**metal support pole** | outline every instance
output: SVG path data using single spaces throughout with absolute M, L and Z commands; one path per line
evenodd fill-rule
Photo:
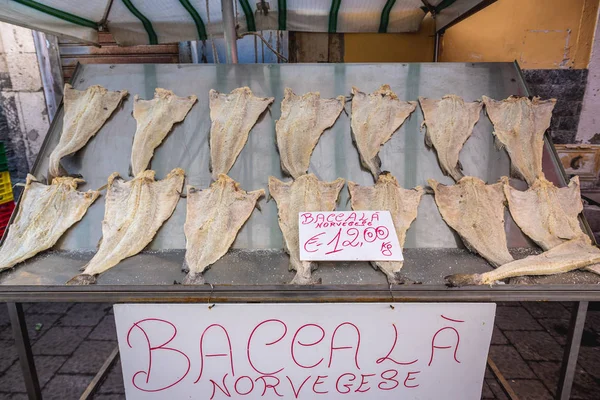
M 226 59 L 227 63 L 238 64 L 237 41 L 237 36 L 235 24 L 235 20 L 233 4 L 233 0 L 222 0 L 221 2 L 222 14 L 224 26 L 224 33 L 226 45 Z
M 15 343 L 21 366 L 27 393 L 30 400 L 35 400 L 42 399 L 42 397 L 30 343 L 24 314 L 21 303 L 7 303 L 8 310 L 13 332 Z
M 434 57 L 433 61 L 436 62 L 438 62 L 441 38 L 442 33 L 436 31 L 435 35 L 434 44 Z
M 558 388 L 556 395 L 556 400 L 569 400 L 576 369 L 579 352 L 585 323 L 588 305 L 588 301 L 581 301 L 574 304 L 571 316 L 569 331 L 563 357 Z

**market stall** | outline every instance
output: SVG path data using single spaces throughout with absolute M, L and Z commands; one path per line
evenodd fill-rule
M 335 210 L 351 211 L 347 181 L 366 187 L 374 184 L 372 175 L 363 167 L 351 133 L 351 87 L 370 94 L 386 83 L 400 100 L 416 102 L 420 98 L 439 99 L 451 93 L 470 103 L 486 97 L 498 100 L 529 94 L 517 63 L 446 64 L 418 63 L 412 64 L 225 65 L 80 65 L 72 78 L 73 87 L 82 91 L 95 84 L 128 95 L 90 141 L 73 155 L 62 157 L 60 173 L 50 158 L 63 132 L 64 107 L 57 112 L 31 174 L 41 183 L 63 172 L 85 178 L 76 190 L 103 191 L 78 222 L 74 223 L 52 248 L 0 274 L 0 300 L 9 302 L 12 324 L 30 398 L 41 398 L 21 303 L 52 301 L 135 303 L 207 303 L 209 311 L 213 304 L 264 303 L 366 303 L 425 303 L 476 303 L 506 301 L 575 301 L 557 398 L 569 398 L 588 302 L 600 299 L 599 275 L 579 270 L 549 276 L 510 280 L 503 284 L 448 288 L 446 275 L 483 273 L 493 269 L 485 259 L 467 250 L 460 236 L 443 219 L 431 190 L 422 196 L 416 218 L 405 235 L 403 276 L 408 284 L 391 284 L 386 275 L 366 262 L 319 262 L 312 276 L 320 285 L 290 285 L 294 277 L 278 220 L 278 201 L 258 200 L 259 209 L 252 212 L 227 253 L 202 274 L 206 284 L 182 285 L 187 275 L 183 270 L 186 251 L 185 225 L 189 200 L 183 190 L 174 210 L 145 249 L 91 279 L 82 279 L 91 285 L 67 285 L 96 254 L 105 216 L 107 179 L 115 172 L 130 181 L 136 120 L 132 114 L 135 95 L 150 101 L 160 87 L 194 102 L 156 150 L 149 166 L 160 181 L 178 167 L 185 172 L 185 184 L 206 190 L 214 179 L 211 169 L 209 90 L 227 93 L 247 85 L 259 98 L 274 98 L 268 112 L 262 112 L 228 174 L 246 191 L 269 190 L 269 177 L 291 182 L 283 171 L 274 122 L 281 119 L 281 105 L 286 87 L 298 94 L 319 91 L 322 98 L 346 100 L 345 110 L 318 140 L 307 170 L 322 181 L 346 180 Z M 247 12 L 244 0 L 238 12 L 230 2 L 223 3 L 222 15 L 216 2 L 210 2 L 210 10 L 181 1 L 158 11 L 149 1 L 135 7 L 130 1 L 98 3 L 85 10 L 59 10 L 56 5 L 25 1 L 10 2 L 0 12 L 0 19 L 93 43 L 98 29 L 107 26 L 121 44 L 152 43 L 199 39 L 224 33 L 228 43 L 228 60 L 236 62 L 235 37 L 243 31 L 270 29 L 341 32 L 364 31 L 395 32 L 415 31 L 427 11 L 436 16 L 436 33 L 492 2 L 486 1 L 412 1 L 384 2 L 367 11 L 335 1 L 321 9 L 307 7 L 305 2 L 279 1 L 267 13 L 263 2 L 258 13 Z M 383 170 L 390 172 L 403 188 L 427 187 L 430 179 L 449 186 L 454 181 L 443 173 L 435 150 L 426 146 L 423 110 L 415 103 L 415 109 L 379 153 Z M 507 152 L 496 147 L 489 117 L 482 111 L 472 133 L 459 154 L 463 173 L 491 184 L 511 174 L 511 161 Z M 508 248 L 515 260 L 541 253 L 541 249 L 522 232 L 506 209 L 504 229 Z M 542 162 L 545 178 L 560 188 L 568 182 L 549 137 L 545 135 Z M 115 351 L 84 395 L 89 395 L 116 355 Z M 525 182 L 513 179 L 511 186 L 525 191 Z M 581 229 L 590 234 L 585 220 L 580 216 Z M 403 386 L 410 387 L 411 376 L 409 371 Z
M 23 319 L 18 302 L 67 301 L 130 303 L 198 302 L 203 303 L 378 302 L 576 301 L 563 377 L 563 397 L 569 392 L 588 301 L 598 299 L 600 277 L 589 272 L 576 271 L 501 285 L 447 288 L 443 277 L 456 273 L 481 273 L 491 269 L 484 259 L 466 250 L 457 234 L 443 220 L 431 194 L 424 194 L 416 218 L 406 236 L 403 274 L 418 285 L 389 285 L 384 274 L 364 262 L 322 262 L 312 276 L 322 279 L 321 285 L 288 285 L 295 274 L 288 270 L 289 257 L 283 250 L 283 238 L 277 223 L 277 204 L 263 200 L 239 233 L 230 251 L 204 274 L 207 285 L 182 285 L 185 242 L 186 199 L 180 199 L 174 212 L 158 232 L 148 248 L 98 276 L 96 285 L 65 286 L 93 256 L 101 236 L 106 196 L 100 196 L 81 221 L 68 230 L 54 247 L 0 275 L 0 299 L 11 302 L 14 326 L 23 359 L 29 359 Z M 187 184 L 206 189 L 211 183 L 209 140 L 210 125 L 208 93 L 211 88 L 225 93 L 247 84 L 257 96 L 275 96 L 273 107 L 257 121 L 245 146 L 229 173 L 246 190 L 268 189 L 269 175 L 285 181 L 275 139 L 275 120 L 279 119 L 284 88 L 289 87 L 298 93 L 319 90 L 323 97 L 347 96 L 353 85 L 369 93 L 384 83 L 389 84 L 400 99 L 439 98 L 451 92 L 471 102 L 485 95 L 500 100 L 511 95 L 529 95 L 516 63 L 448 64 L 411 64 L 323 65 L 81 65 L 73 79 L 74 88 L 84 89 L 97 83 L 111 90 L 126 90 L 149 100 L 157 88 L 169 88 L 181 96 L 196 95 L 198 100 L 182 123 L 177 125 L 155 153 L 150 165 L 160 180 L 174 168 L 183 168 Z M 129 180 L 130 149 L 137 123 L 131 114 L 133 101 L 126 100 L 85 148 L 61 162 L 68 173 L 82 175 L 86 181 L 78 190 L 101 189 L 114 171 Z M 395 176 L 403 187 L 426 186 L 428 178 L 452 185 L 451 179 L 442 173 L 434 151 L 426 147 L 420 127 L 424 116 L 418 108 L 379 153 L 384 167 Z M 340 177 L 364 185 L 372 185 L 372 175 L 362 167 L 350 133 L 350 117 L 343 112 L 332 128 L 323 134 L 311 158 L 309 171 L 328 182 Z M 492 183 L 511 172 L 508 153 L 495 147 L 490 120 L 482 114 L 460 156 L 464 173 Z M 32 174 L 43 183 L 48 175 L 48 160 L 59 139 L 63 121 L 62 107 L 51 127 Z M 540 252 L 514 223 L 507 210 L 505 227 L 508 246 L 516 259 Z M 551 144 L 546 137 L 542 166 L 547 179 L 562 187 L 567 182 Z M 342 189 L 336 210 L 350 210 L 347 188 Z M 25 381 L 35 387 L 32 375 Z

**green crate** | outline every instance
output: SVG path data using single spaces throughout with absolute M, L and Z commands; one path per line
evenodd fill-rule
M 8 163 L 6 155 L 4 143 L 2 142 L 0 142 L 0 172 L 4 171 L 8 171 Z

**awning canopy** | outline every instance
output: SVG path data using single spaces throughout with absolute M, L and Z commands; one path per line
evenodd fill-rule
M 223 32 L 221 0 L 0 0 L 0 20 L 55 35 L 94 43 L 98 43 L 98 31 L 107 27 L 119 44 L 127 45 L 169 43 L 191 40 L 205 40 L 210 35 L 221 36 Z M 264 30 L 279 30 L 315 32 L 416 32 L 428 11 L 434 14 L 438 31 L 490 4 L 495 0 L 300 0 L 233 0 L 236 8 L 236 21 L 239 33 Z

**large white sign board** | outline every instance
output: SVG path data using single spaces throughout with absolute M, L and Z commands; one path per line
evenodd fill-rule
M 458 304 L 354 303 L 347 304 L 218 304 L 211 308 L 204 304 L 126 304 L 114 306 L 121 361 L 127 399 L 331 399 L 446 399 L 475 400 L 480 398 L 488 350 L 494 322 L 495 304 Z
M 403 261 L 403 256 L 391 215 L 389 211 L 335 211 L 331 212 L 299 212 L 299 221 L 300 259 L 304 261 L 324 261 L 328 260 L 341 261 Z

